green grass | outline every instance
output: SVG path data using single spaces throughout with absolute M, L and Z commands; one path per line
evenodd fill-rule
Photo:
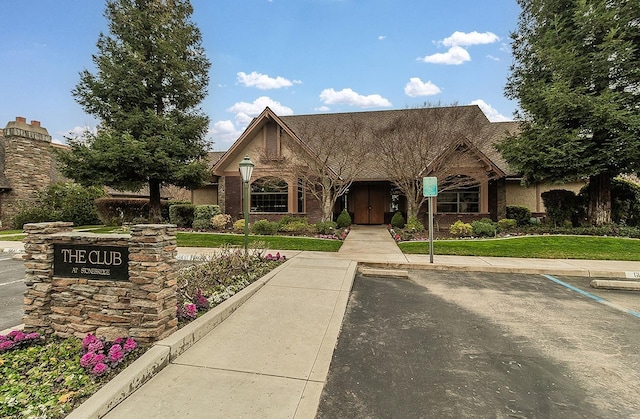
M 337 252 L 343 243 L 338 240 L 332 240 L 302 237 L 276 236 L 261 236 L 249 235 L 249 244 L 258 243 L 270 249 Z M 239 246 L 243 246 L 244 242 L 244 236 L 236 234 L 196 233 L 177 232 L 177 244 L 181 247 L 220 247 L 224 245 Z
M 1 235 L 18 234 L 22 234 L 23 232 L 23 230 L 4 230 L 0 231 L 0 237 Z
M 440 240 L 434 241 L 434 253 L 440 255 L 490 256 L 505 257 L 567 259 L 615 260 L 634 261 L 640 261 L 640 240 L 636 239 L 609 237 L 577 236 L 528 236 L 506 239 L 466 240 Z M 404 242 L 399 244 L 402 252 L 412 254 L 429 254 L 429 243 L 425 242 Z

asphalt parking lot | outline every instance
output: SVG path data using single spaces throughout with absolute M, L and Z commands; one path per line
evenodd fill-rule
M 18 325 L 22 322 L 23 310 L 23 294 L 26 289 L 24 282 L 25 271 L 23 262 L 12 259 L 11 253 L 0 253 L 0 331 Z
M 318 411 L 318 418 L 450 418 L 473 417 L 500 418 L 558 418 L 613 417 L 640 418 L 640 318 L 633 314 L 640 311 L 640 293 L 590 289 L 588 278 L 566 278 L 529 275 L 424 271 L 411 271 L 409 280 L 357 276 Z

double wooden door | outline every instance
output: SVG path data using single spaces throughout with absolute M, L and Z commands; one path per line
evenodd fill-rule
M 351 202 L 354 214 L 354 224 L 384 224 L 384 218 L 387 199 L 387 192 L 384 188 L 377 185 L 358 185 L 354 187 L 350 193 Z

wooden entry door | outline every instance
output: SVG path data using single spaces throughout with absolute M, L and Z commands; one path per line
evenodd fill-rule
M 359 185 L 353 189 L 353 193 L 354 215 L 353 223 L 357 224 L 383 224 L 385 211 L 385 189 L 372 185 Z

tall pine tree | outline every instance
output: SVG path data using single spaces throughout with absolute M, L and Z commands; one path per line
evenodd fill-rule
M 612 178 L 621 173 L 631 173 L 640 169 L 640 1 L 634 0 L 517 0 L 522 9 L 516 32 L 512 34 L 514 61 L 506 87 L 506 96 L 519 100 L 521 111 L 517 117 L 523 121 L 523 129 L 520 135 L 507 139 L 497 146 L 511 166 L 521 172 L 528 182 L 558 182 L 589 179 L 589 221 L 598 226 L 611 221 L 610 187 Z
M 81 140 L 70 140 L 70 150 L 60 154 L 62 170 L 65 175 L 83 184 L 106 185 L 125 190 L 136 190 L 147 183 L 150 196 L 150 220 L 160 220 L 160 189 L 162 184 L 190 187 L 200 186 L 206 175 L 206 167 L 201 160 L 206 154 L 205 136 L 209 120 L 197 107 L 207 94 L 209 62 L 202 47 L 200 30 L 190 20 L 193 10 L 189 0 L 107 0 L 105 15 L 109 23 L 109 35 L 100 34 L 97 44 L 98 54 L 92 57 L 97 70 L 93 74 L 87 70 L 80 73 L 80 82 L 71 93 L 86 112 L 97 117 L 100 122 L 96 135 L 88 134 Z

